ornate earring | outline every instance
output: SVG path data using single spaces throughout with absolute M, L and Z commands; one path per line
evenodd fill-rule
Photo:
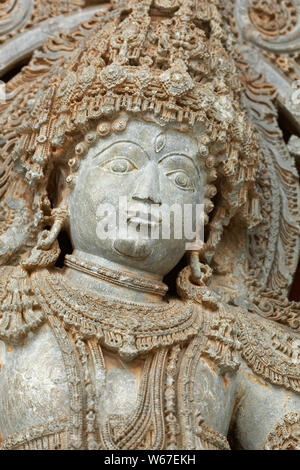
M 212 271 L 210 267 L 206 264 L 201 263 L 200 258 L 200 253 L 197 251 L 191 251 L 189 254 L 189 263 L 191 274 L 191 282 L 197 285 L 202 287 L 206 286 L 208 282 L 212 275 Z
M 59 207 L 52 210 L 50 218 L 52 218 L 54 222 L 50 230 L 45 230 L 40 233 L 38 237 L 37 244 L 33 249 L 28 259 L 22 263 L 25 269 L 35 269 L 53 266 L 57 260 L 60 254 L 60 248 L 57 240 L 58 236 L 66 222 L 69 216 L 69 211 L 67 203 L 65 203 Z
M 195 251 L 189 252 L 189 265 L 180 272 L 177 278 L 177 291 L 181 299 L 192 300 L 199 304 L 212 310 L 218 309 L 218 297 L 208 286 L 209 281 L 212 276 L 212 269 L 206 264 L 201 263 L 199 256 L 199 252 Z

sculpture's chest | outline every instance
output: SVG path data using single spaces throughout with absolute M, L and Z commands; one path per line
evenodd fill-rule
M 3 440 L 9 436 L 45 423 L 65 420 L 67 411 L 70 406 L 69 402 L 68 385 L 60 351 L 49 327 L 44 327 L 33 336 L 27 338 L 26 343 L 15 347 L 7 345 L 0 341 L 0 432 Z
M 203 358 L 196 360 L 196 370 L 188 370 L 190 361 L 185 357 L 186 349 L 178 347 L 164 349 L 127 364 L 116 355 L 104 351 L 92 340 L 82 343 L 78 340 L 76 352 L 68 349 L 67 343 L 59 345 L 49 327 L 45 325 L 37 335 L 27 340 L 25 345 L 12 348 L 0 343 L 0 431 L 3 441 L 7 440 L 20 447 L 32 437 L 33 446 L 51 447 L 70 447 L 121 449 L 197 448 L 203 436 L 203 429 L 207 427 L 218 435 L 226 435 L 231 417 L 234 400 L 234 381 L 230 374 L 225 377 L 219 376 L 213 363 Z M 196 433 L 191 434 L 192 427 Z

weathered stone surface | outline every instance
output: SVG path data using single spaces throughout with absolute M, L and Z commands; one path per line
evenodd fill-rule
M 280 3 L 238 0 L 220 4 L 217 0 L 131 0 L 127 6 L 121 0 L 102 5 L 90 21 L 89 3 L 73 1 L 63 11 L 60 2 L 50 2 L 53 8 L 42 14 L 43 1 L 1 2 L 0 13 L 0 33 L 0 58 L 2 73 L 26 55 L 23 48 L 12 50 L 22 39 L 31 37 L 27 52 L 40 46 L 33 31 L 54 35 L 33 56 L 29 64 L 6 84 L 6 98 L 0 108 L 0 449 L 149 449 L 300 449 L 300 305 L 287 299 L 299 256 L 299 188 L 294 159 L 299 154 L 297 135 L 286 146 L 276 118 L 278 102 L 297 130 L 298 120 L 296 104 L 283 88 L 295 75 L 297 68 L 285 70 L 283 62 L 292 67 L 297 46 L 299 6 L 288 3 L 292 14 L 285 16 Z M 150 238 L 150 229 L 160 228 L 172 203 L 181 208 L 203 204 L 204 241 L 175 236 L 175 219 L 171 219 L 170 237 Z M 103 204 L 122 216 L 127 230 L 103 239 Z M 54 25 L 66 26 L 65 34 L 53 34 Z M 63 241 L 69 235 L 71 250 Z M 259 49 L 257 64 L 252 59 Z M 18 2 L 23 10 L 13 9 Z

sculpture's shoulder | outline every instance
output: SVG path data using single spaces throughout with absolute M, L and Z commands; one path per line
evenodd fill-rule
M 21 267 L 10 266 L 0 267 L 0 339 L 6 343 L 16 344 L 22 341 L 30 332 L 38 329 L 45 322 L 45 316 L 40 306 L 36 295 L 32 287 L 29 274 Z
M 258 375 L 264 378 L 268 382 L 280 386 L 298 393 L 300 392 L 300 333 L 273 320 L 261 316 L 255 313 L 244 313 L 240 311 L 236 314 L 237 327 L 239 332 L 239 340 L 241 344 L 241 353 L 242 357 L 249 367 Z

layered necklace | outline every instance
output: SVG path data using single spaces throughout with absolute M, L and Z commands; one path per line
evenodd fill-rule
M 167 285 L 160 281 L 147 278 L 125 271 L 117 271 L 85 261 L 79 259 L 73 255 L 67 255 L 65 259 L 65 265 L 68 267 L 96 278 L 118 286 L 129 288 L 146 293 L 155 294 L 164 297 L 168 290 Z
M 198 334 L 201 324 L 200 316 L 197 306 L 191 301 L 183 302 L 177 299 L 148 303 L 133 302 L 96 295 L 78 288 L 65 277 L 57 272 L 51 273 L 47 270 L 32 274 L 32 283 L 40 304 L 46 314 L 60 318 L 67 329 L 71 327 L 79 331 L 86 337 L 95 337 L 101 345 L 110 350 L 117 352 L 126 360 L 131 360 L 140 355 L 161 347 L 165 347 L 185 343 Z

